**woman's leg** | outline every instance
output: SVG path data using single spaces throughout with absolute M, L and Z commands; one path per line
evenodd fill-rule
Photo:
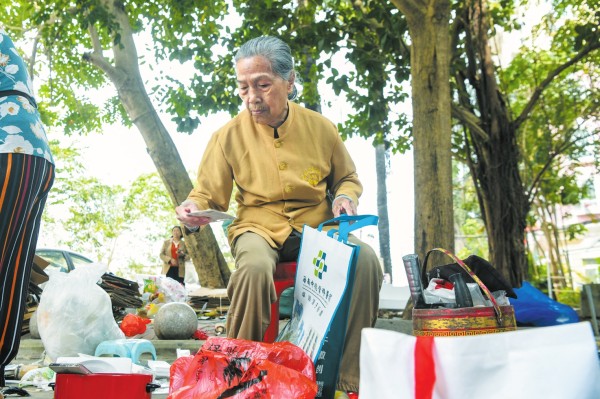
M 10 153 L 0 155 L 0 186 L 2 190 L 0 196 L 0 386 L 4 386 L 4 368 L 16 355 L 20 342 L 22 324 L 32 265 L 39 232 L 41 218 L 48 192 L 53 183 L 54 173 L 53 165 L 41 157 Z
M 179 276 L 179 267 L 177 266 L 170 266 L 165 276 L 173 279 L 179 282 L 181 282 Z
M 236 260 L 236 269 L 232 274 L 227 288 L 227 292 L 230 299 L 230 305 L 226 325 L 227 337 L 245 339 L 257 341 L 262 341 L 265 332 L 270 323 L 271 313 L 271 304 L 277 300 L 273 276 L 278 259 L 277 251 L 270 246 L 267 241 L 257 234 L 251 232 L 247 232 L 236 238 L 231 250 Z

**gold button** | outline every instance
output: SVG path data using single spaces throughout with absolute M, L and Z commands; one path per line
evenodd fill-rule
M 280 162 L 279 165 L 279 170 L 280 170 L 284 171 L 283 170 L 287 169 L 287 163 L 285 162 Z
M 284 189 L 285 192 L 287 193 L 291 193 L 293 191 L 294 187 L 292 185 L 288 184 L 287 184 Z
M 282 145 L 282 141 L 280 140 L 276 140 L 274 143 L 275 148 L 280 148 Z
M 292 218 L 289 219 L 289 224 L 292 225 L 294 224 L 294 219 Z

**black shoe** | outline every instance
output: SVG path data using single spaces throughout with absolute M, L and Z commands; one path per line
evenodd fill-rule
M 12 396 L 27 397 L 31 396 L 27 391 L 21 388 L 17 387 L 7 387 L 0 389 L 0 395 L 7 396 Z M 0 399 L 2 399 L 2 397 L 0 397 Z

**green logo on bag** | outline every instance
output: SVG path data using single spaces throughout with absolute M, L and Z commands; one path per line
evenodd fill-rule
M 327 265 L 325 264 L 326 254 L 321 250 L 320 249 L 318 256 L 314 258 L 313 259 L 313 264 L 315 267 L 314 274 L 316 278 L 322 279 L 323 273 L 327 272 Z

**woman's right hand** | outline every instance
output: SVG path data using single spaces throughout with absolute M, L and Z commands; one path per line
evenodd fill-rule
M 196 228 L 210 223 L 210 219 L 205 217 L 193 216 L 189 214 L 192 212 L 198 211 L 200 210 L 194 202 L 187 200 L 182 203 L 182 204 L 175 208 L 177 219 L 187 227 L 187 228 L 192 230 Z

